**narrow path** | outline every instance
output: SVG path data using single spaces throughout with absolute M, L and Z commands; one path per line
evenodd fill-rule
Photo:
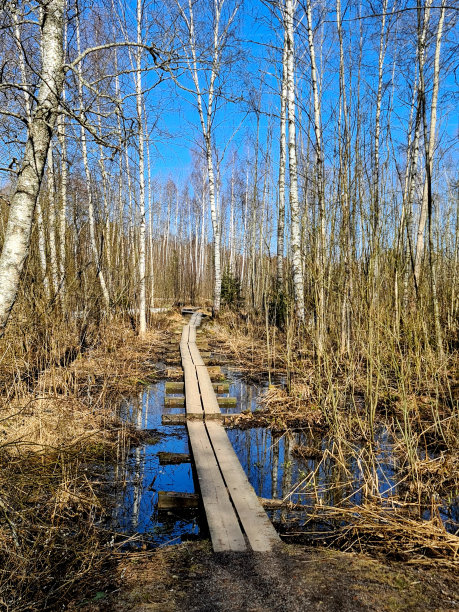
M 240 463 L 223 426 L 217 418 L 221 413 L 209 373 L 203 361 L 196 343 L 196 331 L 201 322 L 202 314 L 195 311 L 190 321 L 183 329 L 180 344 L 181 361 L 184 372 L 186 420 L 191 450 L 196 468 L 201 494 L 213 546 L 215 552 L 252 550 L 259 552 L 269 552 L 280 543 L 280 539 L 259 501 Z

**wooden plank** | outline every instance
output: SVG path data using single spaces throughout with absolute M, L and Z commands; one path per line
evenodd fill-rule
M 217 552 L 228 551 L 246 551 L 246 544 L 239 523 L 217 463 L 204 423 L 197 421 L 187 421 L 187 427 L 199 482 L 201 495 L 206 514 L 209 530 L 211 535 L 213 550 Z
M 271 551 L 281 540 L 265 512 L 239 461 L 230 441 L 222 425 L 214 421 L 208 421 L 206 426 L 216 457 L 241 523 L 251 546 L 254 551 L 263 552 Z
M 199 414 L 203 416 L 200 396 L 198 390 L 195 396 L 191 392 L 187 391 L 185 396 L 173 396 L 167 395 L 164 399 L 164 406 L 169 407 L 183 407 L 187 406 L 187 414 Z M 219 407 L 235 407 L 237 404 L 237 398 L 223 396 L 225 397 L 217 397 L 216 399 Z M 211 413 L 207 412 L 206 415 L 220 414 L 220 410 L 218 413 Z M 196 377 L 194 379 L 197 385 Z
M 185 405 L 185 396 L 177 397 L 166 396 L 164 399 L 164 406 L 167 407 L 184 407 Z
M 191 364 L 185 363 L 184 372 L 185 403 L 187 414 L 203 417 L 203 411 L 195 367 Z
M 162 425 L 185 425 L 188 419 L 195 420 L 202 420 L 202 416 L 198 415 L 186 414 L 181 413 L 179 414 L 170 414 L 164 413 L 161 418 Z M 234 427 L 234 420 L 239 417 L 244 413 L 232 413 L 228 414 L 220 413 L 216 413 L 211 415 L 207 415 L 206 419 L 213 419 L 226 425 Z M 258 425 L 253 425 L 253 427 L 258 427 Z M 246 427 L 245 423 L 242 424 Z
M 190 314 L 194 315 L 197 310 L 199 310 L 199 307 L 196 307 L 192 306 L 190 307 L 184 307 L 181 309 L 181 313 L 184 314 Z
M 220 366 L 211 367 L 213 366 L 208 366 L 207 369 L 210 377 L 212 381 L 225 381 L 225 377 L 221 370 Z M 172 378 L 178 381 L 181 380 L 183 381 L 183 368 L 170 368 L 166 370 L 166 378 Z
M 203 358 L 201 356 L 199 350 L 196 345 L 195 343 L 190 343 L 188 344 L 189 348 L 189 351 L 192 359 L 195 366 L 203 366 L 204 364 Z
M 190 325 L 185 325 L 182 330 L 181 337 L 181 344 L 184 343 L 186 344 L 188 342 Z
M 221 413 L 218 403 L 207 368 L 204 366 L 196 366 L 197 377 L 202 400 L 202 404 L 205 415 Z
M 182 393 L 184 390 L 184 382 L 178 381 L 169 381 L 165 383 L 165 394 L 178 393 Z M 226 381 L 222 381 L 220 382 L 214 382 L 212 383 L 215 393 L 220 394 L 228 393 L 229 389 L 230 383 Z
M 237 404 L 237 397 L 224 396 L 222 397 L 217 397 L 217 401 L 219 406 L 222 407 L 235 407 Z M 214 394 L 215 392 L 214 386 L 212 383 L 212 387 L 214 390 Z
M 184 382 L 177 382 L 169 381 L 165 383 L 165 392 L 166 394 L 173 393 L 180 393 L 184 391 Z
M 201 324 L 201 314 L 197 312 L 191 316 L 189 324 L 184 326 L 180 343 L 180 352 L 184 374 L 184 385 L 168 385 L 167 389 L 174 391 L 184 390 L 185 398 L 165 398 L 165 405 L 186 403 L 186 415 L 164 415 L 171 424 L 186 421 L 191 449 L 196 467 L 202 497 L 214 551 L 244 551 L 247 547 L 240 523 L 245 531 L 251 547 L 256 551 L 270 551 L 280 539 L 268 518 L 247 478 L 222 425 L 211 419 L 225 420 L 225 415 L 220 412 L 219 401 L 225 405 L 236 405 L 236 398 L 217 398 L 211 377 L 196 343 L 196 328 Z M 194 416 L 205 416 L 206 420 L 190 420 Z M 165 503 L 173 505 L 174 501 L 169 499 Z
M 186 423 L 186 415 L 184 414 L 162 414 L 161 419 L 161 424 L 164 425 L 185 425 Z

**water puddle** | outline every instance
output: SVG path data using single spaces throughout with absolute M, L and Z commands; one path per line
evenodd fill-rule
M 335 506 L 347 502 L 360 505 L 368 495 L 363 474 L 368 469 L 372 469 L 372 479 L 378 495 L 383 497 L 397 493 L 399 467 L 392 453 L 392 441 L 385 429 L 378 430 L 375 460 L 369 468 L 364 448 L 353 447 L 352 453 L 339 457 L 332 440 L 304 431 L 281 435 L 261 427 L 244 430 L 230 428 L 228 435 L 243 467 L 258 496 L 278 500 L 288 498 L 294 503 L 303 505 L 301 512 L 282 509 L 269 510 L 270 517 L 278 524 L 293 519 L 298 523 L 304 522 L 314 505 Z M 117 465 L 114 476 L 117 503 L 111 521 L 111 528 L 125 534 L 143 534 L 143 539 L 154 547 L 207 536 L 206 525 L 198 509 L 158 511 L 158 491 L 170 491 L 188 493 L 196 493 L 193 470 L 190 463 L 161 465 L 159 453 L 189 453 L 185 426 L 162 425 L 161 418 L 163 414 L 179 414 L 185 412 L 183 408 L 164 407 L 165 381 L 160 381 L 125 401 L 120 408 L 120 416 L 139 429 L 148 430 L 148 437 L 145 442 L 129 452 L 125 460 Z M 256 401 L 264 386 L 247 382 L 234 370 L 222 368 L 230 384 L 228 396 L 237 397 L 237 406 L 221 410 L 228 413 L 257 409 Z M 440 515 L 449 531 L 455 532 L 459 521 L 459 504 L 457 498 L 440 509 Z

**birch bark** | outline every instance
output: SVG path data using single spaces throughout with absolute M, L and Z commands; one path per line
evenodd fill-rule
M 213 123 L 216 100 L 216 81 L 221 69 L 221 51 L 229 29 L 236 15 L 238 8 L 237 6 L 221 29 L 221 19 L 225 0 L 213 0 L 212 48 L 208 76 L 207 95 L 205 100 L 200 78 L 201 67 L 198 58 L 198 46 L 195 28 L 194 4 L 193 0 L 188 0 L 188 9 L 187 13 L 177 0 L 177 5 L 188 31 L 189 56 L 187 60 L 189 72 L 193 82 L 196 101 L 204 144 L 207 168 L 209 198 L 213 236 L 214 279 L 213 298 L 213 314 L 219 314 L 221 298 L 221 232 L 217 199 L 217 184 L 215 176 L 213 153 Z
M 139 210 L 140 216 L 139 239 L 139 334 L 143 336 L 146 332 L 146 256 L 145 250 L 146 246 L 145 196 L 145 169 L 144 140 L 142 106 L 142 72 L 141 59 L 142 51 L 139 45 L 136 54 L 136 99 L 138 130 L 139 179 Z M 141 45 L 142 39 L 142 0 L 137 0 L 137 42 Z
M 88 159 L 86 131 L 82 123 L 80 133 L 84 168 L 86 179 L 86 186 L 88 202 L 88 212 L 90 241 L 91 249 L 96 267 L 96 272 L 100 285 L 104 304 L 107 311 L 109 307 L 110 299 L 102 268 L 102 253 L 100 253 L 97 245 L 95 215 L 94 210 L 94 203 L 92 195 L 92 182 Z M 80 112 L 81 116 L 85 119 L 83 93 L 82 65 L 80 61 L 77 68 L 78 82 L 78 93 Z M 76 22 L 76 34 L 78 55 L 81 56 L 81 45 L 80 22 L 79 16 L 77 13 Z
M 373 246 L 372 250 L 373 268 L 374 283 L 373 300 L 377 300 L 378 286 L 379 266 L 378 257 L 379 227 L 380 193 L 379 189 L 380 183 L 380 123 L 382 96 L 383 74 L 384 61 L 386 48 L 385 41 L 385 35 L 387 0 L 383 0 L 378 63 L 378 83 L 375 118 L 374 154 L 373 181 L 373 191 L 372 189 L 373 201 L 372 211 L 373 219 Z
M 296 115 L 294 67 L 294 36 L 293 29 L 294 9 L 292 0 L 286 0 L 284 18 L 286 31 L 288 75 L 287 79 L 288 137 L 289 166 L 290 186 L 291 234 L 292 262 L 296 313 L 300 322 L 305 322 L 304 293 L 304 281 L 302 271 L 302 265 L 300 235 L 300 223 L 298 189 L 297 159 L 296 152 L 296 127 L 295 123 Z
M 53 292 L 52 300 L 54 300 L 58 294 L 59 288 L 59 280 L 56 239 L 56 193 L 54 167 L 53 142 L 51 138 L 48 150 L 47 159 L 48 191 L 49 196 L 48 213 L 48 224 L 49 246 L 50 264 L 51 280 Z
M 285 26 L 284 28 L 284 41 L 282 61 L 282 77 L 280 101 L 281 102 L 280 111 L 279 160 L 278 191 L 278 214 L 277 237 L 277 281 L 278 291 L 281 290 L 284 282 L 284 260 L 285 226 L 285 194 L 286 156 L 286 122 L 287 100 L 287 78 L 288 74 L 287 57 L 287 34 Z
M 407 246 L 405 275 L 404 280 L 404 294 L 403 299 L 405 310 L 408 308 L 408 300 L 409 270 L 412 269 L 414 275 L 414 257 L 412 241 L 412 206 L 414 190 L 418 173 L 419 141 L 420 137 L 422 113 L 423 84 L 424 82 L 423 76 L 425 60 L 426 38 L 432 0 L 426 0 L 422 22 L 421 24 L 420 10 L 418 10 L 418 41 L 417 48 L 418 68 L 419 72 L 417 94 L 417 102 L 414 129 L 414 133 L 410 155 L 410 163 L 408 173 L 408 179 L 406 201 L 404 206 L 406 219 Z M 418 287 L 416 283 L 416 275 L 414 277 L 416 294 L 418 291 Z
M 433 85 L 431 107 L 431 111 L 428 146 L 427 163 L 432 167 L 435 145 L 437 111 L 439 84 L 440 62 L 440 56 L 443 27 L 445 15 L 445 2 L 443 0 L 437 29 L 434 64 Z M 421 274 L 422 258 L 424 250 L 424 234 L 428 211 L 428 184 L 426 178 L 423 189 L 422 203 L 419 222 L 417 233 L 416 250 L 415 254 L 414 273 L 416 286 L 419 286 L 420 278 Z
M 12 197 L 3 247 L 0 259 L 0 335 L 2 335 L 17 297 L 21 273 L 29 251 L 31 229 L 34 211 L 38 196 L 45 166 L 49 146 L 59 107 L 59 99 L 62 92 L 64 75 L 63 70 L 64 59 L 63 46 L 63 25 L 65 5 L 65 0 L 50 0 L 43 8 L 43 17 L 40 24 L 43 51 L 40 83 L 36 106 L 32 114 L 28 129 L 26 146 L 18 175 L 16 188 Z
M 317 68 L 313 35 L 312 17 L 311 0 L 307 1 L 307 22 L 308 44 L 311 63 L 311 76 L 313 93 L 314 109 L 315 156 L 316 160 L 317 174 L 316 178 L 317 184 L 317 191 L 319 210 L 319 243 L 318 256 L 316 264 L 318 280 L 317 343 L 318 353 L 322 355 L 324 343 L 325 313 L 325 191 L 324 160 L 322 143 L 321 110 L 319 94 Z

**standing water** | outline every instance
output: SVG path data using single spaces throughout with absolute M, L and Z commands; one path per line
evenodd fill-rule
M 147 433 L 144 442 L 133 449 L 116 467 L 115 474 L 116 504 L 110 525 L 114 530 L 129 535 L 142 534 L 142 541 L 154 546 L 176 543 L 192 538 L 206 537 L 207 533 L 205 520 L 198 509 L 178 510 L 158 510 L 158 491 L 197 493 L 193 470 L 190 462 L 170 465 L 160 465 L 160 453 L 189 453 L 186 426 L 161 425 L 162 414 L 182 414 L 185 409 L 165 407 L 165 380 L 149 386 L 137 395 L 124 401 L 120 408 L 120 418 Z M 307 430 L 279 434 L 264 426 L 247 429 L 228 429 L 228 436 L 243 467 L 258 496 L 270 499 L 287 499 L 304 507 L 301 512 L 269 511 L 271 518 L 278 524 L 295 518 L 300 524 L 305 521 L 315 505 L 336 506 L 345 501 L 358 505 L 365 500 L 363 448 L 356 447 L 344 465 L 337 460 L 333 451 L 333 440 Z M 378 431 L 373 478 L 378 495 L 384 498 L 395 493 L 397 488 L 397 462 L 392 451 L 393 443 L 387 431 L 383 427 Z M 222 368 L 226 378 L 230 383 L 228 396 L 237 397 L 237 407 L 221 410 L 228 413 L 256 409 L 258 397 L 266 386 L 247 382 L 234 369 Z M 455 532 L 459 518 L 459 507 L 457 498 L 439 511 L 448 530 Z M 298 449 L 308 449 L 301 454 Z

